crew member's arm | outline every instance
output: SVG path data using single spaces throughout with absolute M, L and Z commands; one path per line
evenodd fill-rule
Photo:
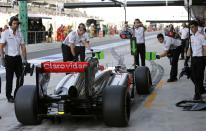
M 21 44 L 21 48 L 23 60 L 23 63 L 26 63 L 27 61 L 27 53 L 25 44 Z
M 87 40 L 83 41 L 82 40 L 83 45 L 87 48 L 91 47 L 90 46 L 90 45 L 89 41 L 85 41 Z
M 71 51 L 72 55 L 75 57 L 76 56 L 75 47 L 75 38 L 76 40 L 74 32 L 70 32 L 68 36 L 68 40 Z
M 164 45 L 164 50 L 161 54 L 160 52 L 160 55 L 157 55 L 157 59 L 161 59 L 159 58 L 164 57 L 168 55 L 168 52 L 172 43 L 172 39 L 171 38 L 167 38 L 166 41 L 166 43 Z
M 168 50 L 164 50 L 162 53 L 161 52 L 159 56 L 161 57 L 159 58 L 167 56 L 168 52 Z
M 27 54 L 24 38 L 23 40 L 23 35 L 24 34 L 20 33 L 21 40 L 19 41 L 21 42 L 20 45 L 22 53 L 22 57 L 23 61 L 21 62 L 26 63 L 27 61 Z
M 2 64 L 2 66 L 5 66 L 5 62 L 4 57 L 5 53 L 4 55 L 4 50 L 3 50 L 5 46 L 6 42 L 6 39 L 4 31 L 1 35 L 0 44 L 0 56 Z
M 89 37 L 88 33 L 85 33 L 84 36 L 85 37 L 83 41 L 82 40 L 82 44 L 87 48 L 90 48 L 90 44 Z
M 4 58 L 4 53 L 3 49 L 5 44 L 1 42 L 0 43 L 0 57 L 3 58 Z
M 206 57 L 206 40 L 204 36 L 204 34 L 202 39 L 203 51 L 203 56 Z

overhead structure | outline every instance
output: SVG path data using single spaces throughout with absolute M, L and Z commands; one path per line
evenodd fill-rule
M 202 20 L 202 21 L 206 20 L 206 0 L 191 0 L 191 14 L 193 19 L 195 19 Z
M 156 1 L 127 1 L 126 6 L 129 7 L 147 6 L 185 6 L 187 10 L 188 5 L 187 2 L 189 2 L 189 6 L 191 9 L 191 15 L 193 19 L 195 18 L 199 19 L 204 20 L 206 19 L 206 0 L 168 0 L 162 1 L 158 0 Z M 109 0 L 112 2 L 91 2 L 73 3 L 64 3 L 64 8 L 70 8 L 68 9 L 79 8 L 92 8 L 109 7 L 121 7 L 123 6 L 122 2 L 120 2 L 116 0 Z
M 187 23 L 189 21 L 187 20 L 146 20 L 146 22 L 155 23 Z
M 92 2 L 76 3 L 66 3 L 64 4 L 64 8 L 71 8 L 69 9 L 76 8 L 91 8 L 108 7 L 122 7 L 122 2 L 113 2 L 116 1 L 117 0 L 111 0 L 112 2 Z M 166 1 L 168 2 L 162 1 L 127 1 L 127 7 L 131 7 L 144 6 L 184 6 L 184 0 L 175 0 L 171 1 Z

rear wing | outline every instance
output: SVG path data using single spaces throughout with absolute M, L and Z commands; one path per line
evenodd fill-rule
M 41 63 L 41 68 L 40 68 L 42 73 L 61 73 L 76 72 L 85 72 L 86 68 L 90 67 L 89 66 L 89 62 L 45 62 Z

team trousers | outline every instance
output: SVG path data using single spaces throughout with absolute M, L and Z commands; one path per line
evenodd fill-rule
M 11 92 L 12 94 L 13 78 L 15 72 L 16 78 L 16 88 L 14 92 L 14 98 L 19 87 L 23 85 L 23 79 L 20 79 L 20 78 L 22 74 L 22 60 L 20 55 L 16 56 L 11 56 L 5 55 L 5 60 L 6 76 L 6 96 L 8 99 L 12 97 Z
M 80 56 L 80 61 L 85 61 L 85 46 L 75 46 L 75 50 L 76 56 L 73 56 L 71 52 L 71 48 L 68 46 L 64 44 L 62 44 L 61 49 L 62 47 L 63 60 L 64 62 L 69 61 L 73 61 L 75 58 L 76 57 L 78 61 L 78 56 Z
M 143 66 L 145 66 L 145 54 L 146 50 L 145 47 L 145 43 L 140 43 L 142 44 L 137 44 L 137 50 L 135 56 L 134 55 L 135 61 L 135 65 L 139 65 L 138 66 L 140 65 L 139 62 L 139 54 L 141 58 L 141 65 Z
M 169 57 L 171 66 L 170 75 L 170 79 L 177 79 L 178 67 L 178 62 L 179 58 L 182 48 L 182 46 L 178 46 L 176 49 L 172 49 L 171 52 L 171 57 Z
M 204 76 L 204 69 L 205 67 L 203 57 L 199 56 L 201 57 L 192 57 L 191 62 L 191 77 L 193 84 L 194 82 L 195 88 L 195 94 L 199 95 L 205 91 L 203 90 L 205 90 L 203 86 Z

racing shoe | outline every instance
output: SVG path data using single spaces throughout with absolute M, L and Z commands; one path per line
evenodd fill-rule
M 202 96 L 199 94 L 195 94 L 193 100 L 198 101 L 202 101 Z
M 166 81 L 169 82 L 176 82 L 177 80 L 177 78 L 172 78 L 174 79 L 170 78 Z
M 12 97 L 8 98 L 7 98 L 9 103 L 14 103 L 14 98 Z
M 206 92 L 205 88 L 204 90 L 202 90 L 201 89 L 200 94 L 205 94 Z

